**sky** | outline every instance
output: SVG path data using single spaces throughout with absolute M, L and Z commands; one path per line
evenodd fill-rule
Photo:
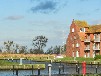
M 43 49 L 47 50 L 49 47 L 57 45 L 64 45 L 62 44 L 66 43 L 66 39 L 68 36 L 70 28 L 70 24 L 71 24 L 73 19 L 76 20 L 84 20 L 88 22 L 88 24 L 92 25 L 93 24 L 101 24 L 101 0 L 0 0 L 0 46 L 3 46 L 3 42 L 6 41 L 11 40 L 9 41 L 14 41 L 14 43 L 16 43 L 20 45 L 28 46 L 30 49 L 32 46 L 32 41 L 34 37 L 42 35 L 48 38 L 47 46 Z

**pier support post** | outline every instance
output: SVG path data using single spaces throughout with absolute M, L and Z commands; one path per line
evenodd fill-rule
M 62 74 L 60 73 L 61 71 L 61 66 L 59 66 L 59 74 Z
M 33 74 L 33 64 L 32 66 L 32 76 Z
M 80 68 L 78 66 L 78 75 L 80 72 Z
M 14 64 L 13 66 L 13 76 L 14 74 Z
M 18 69 L 16 69 L 16 76 L 18 76 Z
M 63 73 L 64 71 L 64 65 L 62 65 Z
M 97 64 L 96 66 L 96 74 L 97 72 Z
M 78 72 L 78 65 L 76 63 L 76 72 Z
M 38 76 L 40 75 L 40 68 L 38 68 Z

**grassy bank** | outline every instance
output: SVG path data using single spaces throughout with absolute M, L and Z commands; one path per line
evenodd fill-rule
M 82 63 L 84 61 L 89 64 L 92 62 L 93 64 L 94 62 L 97 63 L 97 62 L 101 63 L 100 59 L 98 62 L 98 60 L 94 60 L 94 58 L 90 58 L 78 57 L 75 58 L 71 57 L 63 57 L 65 58 L 55 59 L 56 62 L 61 62 L 59 61 L 63 62 L 74 63 L 78 63 L 76 62 Z
M 99 59 L 95 58 L 97 59 L 91 58 L 77 57 L 76 58 L 72 57 L 67 57 L 64 55 L 63 54 L 64 58 L 57 59 L 57 57 L 55 60 L 56 54 L 51 54 L 53 55 L 47 54 L 0 54 L 0 59 L 18 59 L 22 58 L 30 60 L 39 61 L 51 62 L 49 61 L 52 60 L 54 62 L 61 62 L 59 61 L 63 62 L 74 63 L 79 61 L 79 63 L 83 63 L 81 62 L 86 61 L 88 63 L 92 63 L 90 62 L 95 63 L 99 62 L 101 65 L 101 59 Z

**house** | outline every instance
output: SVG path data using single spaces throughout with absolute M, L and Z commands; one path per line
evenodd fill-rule
M 88 25 L 86 21 L 73 20 L 71 25 L 70 28 L 70 32 L 66 41 L 66 56 L 73 57 L 93 57 L 94 59 L 95 55 L 101 55 L 101 25 Z

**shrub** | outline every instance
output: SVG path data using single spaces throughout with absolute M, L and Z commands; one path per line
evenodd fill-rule
M 96 55 L 94 58 L 95 60 L 100 59 L 101 59 L 101 55 Z

